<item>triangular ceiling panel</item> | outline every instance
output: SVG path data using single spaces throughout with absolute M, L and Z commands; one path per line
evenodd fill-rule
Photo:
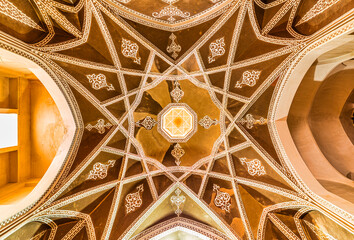
M 271 59 L 266 61 L 250 65 L 246 67 L 235 69 L 231 71 L 231 76 L 228 90 L 233 93 L 246 97 L 250 98 L 267 79 L 271 79 L 277 74 L 279 70 L 286 62 L 290 58 L 288 58 L 291 53 L 287 53 L 285 54 Z
M 141 84 L 142 78 L 141 76 L 131 75 L 125 74 L 124 77 L 126 87 L 128 92 L 133 91 L 138 89 L 140 85 Z
M 112 153 L 104 152 L 100 152 L 87 166 L 82 172 L 65 190 L 60 196 L 59 198 L 63 198 L 89 189 L 97 186 L 102 185 L 111 181 L 119 180 L 119 176 L 121 171 L 121 169 L 123 162 L 123 156 L 117 155 Z M 107 171 L 100 172 L 99 169 L 107 167 Z
M 151 67 L 150 72 L 155 73 L 164 73 L 167 69 L 171 67 L 171 65 L 169 64 L 160 57 L 156 55 L 155 55 L 153 63 Z
M 230 45 L 232 40 L 233 35 L 237 18 L 239 13 L 239 9 L 237 11 L 231 14 L 226 21 L 213 36 L 211 36 L 207 42 L 199 49 L 200 54 L 205 67 L 206 68 L 211 68 L 219 66 L 226 65 L 230 49 Z M 221 56 L 217 55 L 214 58 L 210 51 L 210 45 L 213 43 L 221 47 L 225 50 Z
M 112 113 L 119 122 L 126 113 L 126 109 L 125 105 L 124 100 L 121 100 L 114 102 L 106 106 L 107 110 Z
M 246 14 L 240 33 L 237 44 L 236 53 L 235 52 L 234 62 L 237 62 L 256 57 L 272 52 L 279 50 L 285 46 L 280 44 L 272 43 L 271 44 L 271 40 L 267 41 L 261 40 L 259 38 L 254 31 L 249 31 L 253 28 L 251 24 L 250 18 L 248 14 Z
M 228 164 L 228 161 L 226 157 L 225 156 L 218 159 L 215 159 L 211 171 L 214 172 L 229 175 L 231 175 L 230 172 Z
M 159 196 L 165 191 L 172 185 L 173 181 L 165 175 L 163 174 L 159 175 L 157 175 L 152 177 L 156 191 Z
M 244 105 L 244 103 L 230 97 L 228 98 L 227 99 L 227 105 L 226 109 L 228 110 L 232 117 L 235 117 L 239 112 Z
M 181 49 L 177 52 L 178 56 L 176 59 L 181 57 L 185 53 L 190 50 L 190 49 L 210 28 L 217 20 L 220 17 L 216 17 L 212 19 L 203 23 L 190 28 L 177 31 L 171 32 L 154 28 L 137 23 L 127 19 L 124 19 L 131 27 L 149 41 L 155 46 L 162 52 L 166 54 L 170 59 L 171 61 L 175 59 L 172 56 L 173 52 L 169 52 L 167 49 L 168 45 L 172 42 L 170 37 L 172 33 L 173 33 L 176 38 L 174 41 L 180 45 Z M 185 41 L 186 38 L 189 41 Z
M 136 236 L 141 230 L 146 229 L 166 219 L 170 219 L 177 216 L 175 212 L 177 208 L 172 204 L 170 200 L 172 196 L 177 196 L 175 190 L 162 196 L 160 197 L 164 199 L 159 205 L 159 208 L 157 208 L 149 214 L 144 222 L 142 222 L 138 229 L 131 235 Z M 222 230 L 217 222 L 215 221 L 213 216 L 212 216 L 201 207 L 199 203 L 195 202 L 185 191 L 179 188 L 180 191 L 179 196 L 184 196 L 185 200 L 181 207 L 182 212 L 180 216 L 182 218 L 186 218 L 198 221 L 204 223 L 217 229 L 222 232 Z
M 268 7 L 264 9 L 263 8 L 259 6 L 257 2 L 254 2 L 253 4 L 255 11 L 255 16 L 259 26 L 261 30 L 269 23 L 274 16 L 284 5 L 284 3 L 281 3 L 271 7 Z
M 67 233 L 76 225 L 79 221 L 75 219 L 71 219 L 67 218 L 69 219 L 61 219 L 53 221 L 57 224 L 58 227 L 55 236 L 53 240 L 62 240 Z M 48 238 L 44 237 L 39 240 L 43 240 Z M 47 237 L 49 237 L 48 235 Z
M 222 179 L 211 177 L 209 177 L 205 188 L 204 193 L 202 198 L 206 203 L 212 209 L 226 222 L 232 227 L 234 233 L 241 237 L 245 236 L 245 230 L 242 223 L 241 217 L 239 212 L 239 208 L 235 197 L 235 193 L 231 182 Z M 226 200 L 224 201 L 220 199 Z
M 213 73 L 208 75 L 210 80 L 210 83 L 214 86 L 220 89 L 220 90 L 224 89 L 225 77 L 226 72 L 224 71 L 219 72 Z
M 149 185 L 146 179 L 128 183 L 123 186 L 122 190 L 119 195 L 120 196 L 118 209 L 116 214 L 113 219 L 113 226 L 114 231 L 112 231 L 109 239 L 118 239 L 131 225 L 144 211 L 153 201 Z M 133 198 L 134 199 L 139 202 L 132 202 Z M 128 194 L 134 194 L 129 196 Z M 137 200 L 140 199 L 140 201 Z M 124 221 L 121 220 L 124 219 Z
M 196 72 L 200 71 L 199 65 L 197 61 L 197 59 L 195 55 L 196 54 L 192 54 L 191 56 L 184 61 L 181 65 L 181 67 L 182 67 L 188 72 Z
M 274 36 L 284 38 L 295 39 L 289 32 L 287 28 L 289 20 L 291 16 L 292 9 L 290 9 L 274 26 L 269 32 L 268 34 Z
M 273 223 L 268 219 L 266 222 L 265 235 L 264 239 L 267 240 L 271 240 L 275 238 L 278 240 L 288 240 L 288 239 Z
M 93 62 L 101 64 L 110 65 L 114 65 L 111 54 L 107 45 L 104 37 L 97 21 L 94 17 L 92 17 L 90 31 L 88 37 L 87 42 L 72 48 L 66 50 L 58 51 L 60 54 L 75 58 Z
M 82 212 L 90 215 L 94 228 L 96 236 L 97 239 L 101 239 L 101 237 L 105 229 L 107 220 L 109 217 L 111 212 L 111 208 L 114 201 L 115 193 L 116 189 L 114 188 L 113 188 L 105 194 L 99 197 L 96 201 L 92 203 L 84 209 L 83 210 Z
M 189 189 L 197 195 L 198 195 L 201 185 L 203 178 L 203 176 L 202 175 L 192 174 L 191 175 L 187 177 L 184 181 L 184 182 Z
M 48 42 L 47 46 L 51 46 L 49 45 L 54 44 L 64 43 L 68 41 L 72 41 L 77 38 L 72 34 L 67 31 L 66 31 L 60 27 L 56 21 L 51 18 L 51 19 L 53 23 L 54 37 Z
M 112 137 L 107 144 L 108 148 L 109 147 L 115 148 L 122 151 L 126 151 L 125 150 L 127 143 L 127 139 L 125 135 L 120 131 L 118 130 Z
M 110 34 L 114 45 L 118 55 L 120 63 L 123 68 L 134 69 L 144 71 L 147 63 L 148 58 L 150 54 L 150 50 L 140 43 L 140 40 L 135 38 L 131 35 L 126 32 L 117 22 L 121 21 L 112 16 L 108 16 L 102 11 L 102 15 L 105 21 Z M 127 53 L 124 52 L 127 51 Z
M 261 146 L 278 164 L 282 165 L 277 153 L 273 144 L 268 126 L 267 120 L 270 103 L 277 81 L 276 79 L 261 95 L 252 105 L 245 114 L 242 115 L 237 122 L 243 131 L 247 133 L 257 142 L 257 146 Z M 254 122 L 249 125 L 247 122 Z
M 235 173 L 239 177 L 265 183 L 272 185 L 289 190 L 294 190 L 284 179 L 284 178 L 277 173 L 252 147 L 248 147 L 239 151 L 231 153 L 231 156 Z M 258 171 L 253 171 L 253 167 L 257 162 L 261 165 Z M 260 170 L 264 168 L 264 171 Z
M 55 62 L 81 84 L 90 92 L 101 102 L 109 99 L 115 97 L 122 95 L 122 90 L 120 85 L 118 79 L 117 73 L 111 72 L 90 68 L 83 67 L 64 62 L 59 61 L 55 61 Z
M 93 149 L 97 148 L 97 146 L 106 136 L 109 131 L 113 128 L 113 124 L 105 117 L 101 111 L 100 111 L 89 101 L 77 91 L 72 87 L 71 90 L 76 99 L 76 101 L 82 114 L 82 118 L 84 126 L 82 138 L 82 143 L 79 147 L 77 151 L 75 160 L 72 164 L 69 173 L 73 171 L 91 152 Z
M 238 129 L 234 127 L 228 135 L 227 138 L 229 146 L 229 148 L 231 148 L 246 141 L 246 140 L 243 136 L 239 131 Z
M 125 172 L 125 176 L 123 177 L 127 178 L 140 174 L 141 174 L 145 171 L 143 167 L 141 162 L 137 160 L 132 159 L 128 159 L 127 162 Z
M 103 199 L 115 188 L 109 188 L 111 189 L 106 189 L 98 191 L 90 195 L 84 196 L 80 198 L 74 199 L 70 199 L 66 204 L 60 203 L 59 206 L 58 210 L 62 210 L 75 211 L 79 212 L 89 208 L 92 210 L 94 209 L 92 203 L 93 203 L 98 200 Z

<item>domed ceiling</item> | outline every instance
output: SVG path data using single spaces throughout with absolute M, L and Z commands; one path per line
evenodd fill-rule
M 282 93 L 281 84 L 294 59 L 299 59 L 299 53 L 315 42 L 323 43 L 353 28 L 353 0 L 278 0 L 272 1 L 252 0 L 138 0 L 0 0 L 0 46 L 29 58 L 41 65 L 53 78 L 58 79 L 77 117 L 77 136 L 64 167 L 51 187 L 39 200 L 1 224 L 0 233 L 5 239 L 149 239 L 163 232 L 178 227 L 203 234 L 212 239 L 351 239 L 353 232 L 353 216 L 309 191 L 293 169 L 275 140 L 274 127 L 275 96 Z

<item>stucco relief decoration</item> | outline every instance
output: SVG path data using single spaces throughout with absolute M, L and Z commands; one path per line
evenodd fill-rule
M 209 51 L 208 62 L 211 63 L 215 61 L 217 57 L 219 57 L 225 54 L 225 50 L 224 45 L 225 47 L 224 37 L 217 39 L 211 43 L 210 43 L 209 47 Z
M 133 59 L 134 63 L 139 64 L 140 66 L 141 62 L 141 58 L 138 56 L 139 46 L 135 43 L 127 39 L 123 38 L 122 40 L 121 49 L 123 56 Z
M 250 71 L 245 71 L 242 76 L 242 80 L 237 81 L 235 87 L 238 88 L 242 88 L 243 86 L 244 85 L 248 85 L 246 86 L 252 87 L 256 85 L 256 83 L 260 76 L 261 72 L 262 71 L 252 70 Z
M 175 163 L 179 166 L 181 162 L 180 160 L 183 156 L 185 153 L 185 152 L 178 142 L 174 147 L 175 148 L 171 151 L 171 155 L 175 158 Z
M 212 126 L 218 124 L 218 122 L 215 118 L 214 120 L 212 119 L 207 115 L 205 116 L 199 121 L 199 125 L 200 125 L 206 129 L 208 129 Z
M 136 121 L 136 126 L 140 127 L 144 127 L 145 129 L 150 130 L 158 123 L 156 120 L 149 116 L 145 117 L 144 119 L 137 122 Z
M 14 4 L 7 0 L 0 0 L 0 13 L 1 13 L 11 18 L 28 26 L 38 30 L 43 31 L 43 29 L 35 22 L 29 17 L 16 7 Z
M 240 158 L 241 163 L 247 165 L 247 170 L 250 175 L 255 176 L 261 176 L 266 174 L 266 173 L 265 169 L 260 160 L 256 159 L 254 159 L 250 161 L 247 160 L 247 158 Z
M 136 188 L 137 191 L 133 193 L 129 193 L 125 198 L 125 204 L 126 214 L 130 214 L 129 213 L 134 211 L 141 206 L 143 202 L 141 196 L 144 190 L 143 185 L 143 183 Z
M 98 74 L 94 74 L 86 75 L 86 76 L 91 84 L 93 89 L 98 90 L 105 88 L 109 91 L 115 90 L 114 86 L 112 84 L 108 84 L 106 78 L 107 77 L 103 74 L 102 73 Z
M 181 196 L 181 191 L 178 187 L 175 191 L 175 195 L 171 196 L 170 200 L 172 205 L 175 205 L 177 209 L 176 208 L 175 213 L 178 217 L 182 212 L 182 206 L 185 202 L 186 201 L 186 197 L 182 195 Z
M 178 81 L 175 81 L 174 84 L 174 88 L 170 93 L 170 94 L 174 101 L 178 103 L 182 98 L 184 95 L 184 93 L 182 89 L 181 89 L 179 84 Z
M 219 186 L 215 184 L 213 186 L 213 191 L 217 192 L 216 193 L 216 197 L 215 195 L 214 202 L 215 206 L 216 206 L 229 213 L 230 213 L 231 202 L 231 198 L 229 194 L 225 192 L 220 191 L 220 186 Z
M 341 1 L 339 0 L 319 0 L 302 18 L 297 24 L 298 25 L 299 25 L 308 21 L 320 14 L 335 4 Z
M 113 167 L 116 161 L 114 160 L 110 160 L 106 163 L 108 164 L 105 164 L 98 162 L 93 165 L 93 169 L 91 170 L 90 171 L 88 176 L 87 179 L 88 180 L 93 179 L 91 180 L 96 180 L 97 178 L 102 179 L 103 179 L 107 177 L 108 169 L 111 167 Z
M 167 6 L 166 6 L 158 12 L 153 12 L 152 15 L 154 18 L 158 18 L 168 17 L 168 19 L 167 19 L 170 23 L 174 23 L 176 20 L 175 16 L 176 17 L 179 17 L 183 19 L 186 18 L 190 17 L 190 13 L 188 12 L 184 12 L 175 6 L 172 5 L 173 2 L 178 2 L 176 1 L 164 1 L 167 2 L 171 5 Z
M 104 134 L 106 130 L 107 129 L 105 128 L 110 129 L 112 126 L 113 125 L 108 122 L 109 123 L 105 123 L 104 119 L 99 119 L 95 125 L 88 124 L 85 128 L 89 131 L 93 130 L 91 129 L 96 129 L 100 134 Z
M 255 124 L 263 125 L 267 123 L 267 119 L 266 119 L 262 117 L 258 118 L 260 119 L 255 119 L 252 114 L 248 114 L 244 117 L 246 118 L 241 118 L 241 120 L 239 121 L 241 124 L 246 126 L 246 128 L 251 129 L 252 129 Z
M 172 58 L 176 59 L 178 56 L 178 54 L 181 50 L 182 49 L 180 45 L 176 43 L 177 38 L 175 34 L 171 33 L 170 37 L 169 38 L 171 42 L 170 45 L 168 45 L 166 49 L 168 53 L 172 54 Z

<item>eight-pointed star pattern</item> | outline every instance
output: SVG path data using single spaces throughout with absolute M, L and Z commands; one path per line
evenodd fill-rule
M 334 1 L 318 6 L 318 1 L 283 0 L 267 1 L 230 1 L 219 11 L 213 11 L 209 18 L 197 19 L 190 25 L 173 26 L 165 15 L 162 20 L 169 22 L 168 26 L 151 24 L 144 18 L 132 17 L 138 7 L 134 1 L 76 0 L 43 0 L 21 1 L 0 0 L 0 46 L 27 57 L 36 62 L 58 79 L 75 112 L 78 128 L 71 154 L 53 185 L 40 200 L 1 224 L 0 235 L 19 240 L 23 234 L 33 239 L 140 239 L 177 226 L 182 226 L 206 233 L 215 239 L 317 239 L 352 235 L 349 231 L 334 221 L 339 217 L 349 220 L 352 216 L 304 190 L 302 183 L 296 180 L 295 174 L 284 160 L 284 154 L 273 140 L 274 117 L 272 113 L 272 103 L 291 61 L 314 40 L 324 33 L 322 28 L 333 23 L 343 27 L 327 36 L 324 42 L 353 27 L 353 22 L 345 23 L 353 14 L 341 17 L 345 11 L 351 11 L 353 2 L 349 0 Z M 221 128 L 217 140 L 210 146 L 211 152 L 191 165 L 171 166 L 146 155 L 135 135 L 136 128 L 132 110 L 149 97 L 158 103 L 159 93 L 142 94 L 164 81 L 171 82 L 185 80 L 209 93 L 213 101 L 221 110 L 218 125 L 210 128 Z M 185 198 L 182 214 L 177 219 L 169 200 L 178 187 Z M 236 87 L 246 71 L 260 71 L 255 84 Z M 250 129 L 241 123 L 248 113 L 255 119 L 266 118 L 266 124 L 255 124 Z M 94 89 L 87 76 L 103 74 L 106 80 L 100 89 Z M 180 50 L 176 59 L 167 51 L 172 31 Z M 87 178 L 97 162 L 95 171 L 107 171 L 106 177 L 95 179 Z M 86 128 L 90 123 L 92 127 L 99 122 L 111 127 L 99 130 Z M 261 174 L 250 174 L 253 162 L 262 167 Z M 198 151 L 208 139 L 200 139 L 200 145 L 191 145 L 191 150 Z M 166 6 L 180 6 L 177 1 L 164 1 Z M 157 103 L 155 107 L 145 106 L 145 112 L 163 107 Z M 180 18 L 187 18 L 186 10 L 176 12 Z M 6 34 L 22 41 L 10 42 Z M 165 226 L 157 223 L 164 218 L 168 219 Z M 130 15 L 123 14 L 122 5 Z M 162 215 L 160 205 L 165 207 Z M 332 212 L 330 217 L 327 208 Z

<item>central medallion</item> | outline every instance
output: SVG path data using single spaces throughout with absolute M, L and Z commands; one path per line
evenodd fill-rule
M 159 133 L 163 136 L 170 142 L 185 142 L 189 140 L 197 130 L 197 115 L 187 104 L 183 103 L 171 103 L 164 108 L 157 116 L 158 120 L 158 129 Z
M 133 109 L 134 125 L 134 136 L 140 144 L 141 153 L 150 159 L 154 159 L 161 163 L 167 167 L 180 166 L 190 166 L 214 153 L 216 149 L 215 144 L 221 133 L 220 120 L 220 110 L 216 104 L 217 100 L 212 98 L 207 89 L 201 88 L 188 79 L 172 80 L 161 80 L 158 84 L 153 82 L 153 86 L 145 90 L 139 98 L 139 104 Z

